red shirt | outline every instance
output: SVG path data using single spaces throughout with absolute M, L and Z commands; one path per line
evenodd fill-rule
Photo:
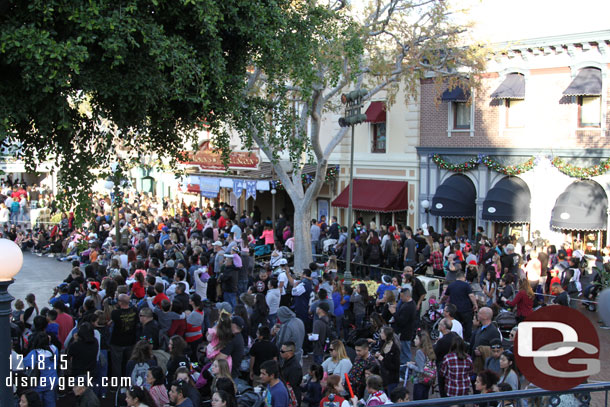
M 132 286 L 132 291 L 135 296 L 139 299 L 143 298 L 145 296 L 146 290 L 143 285 L 141 285 L 137 280 Z
M 165 293 L 159 293 L 154 297 L 153 302 L 154 305 L 159 305 L 160 307 L 161 302 L 166 299 L 167 300 L 169 301 L 169 299 L 166 295 Z
M 74 322 L 72 317 L 68 314 L 64 313 L 58 313 L 58 315 L 55 322 L 59 325 L 58 333 L 58 337 L 59 341 L 63 344 L 68 335 L 74 326 Z

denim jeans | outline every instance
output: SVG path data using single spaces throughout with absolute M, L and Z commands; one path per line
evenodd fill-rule
M 271 329 L 277 322 L 277 313 L 273 314 L 271 314 L 268 316 L 269 326 Z
M 312 255 L 316 255 L 317 253 L 317 251 L 318 241 L 311 241 L 312 253 Z
M 224 301 L 230 303 L 233 309 L 234 309 L 236 305 L 237 298 L 237 294 L 235 293 L 224 292 L 223 295 L 223 297 Z
M 401 342 L 401 346 L 400 361 L 401 365 L 400 370 L 401 376 L 403 375 L 406 370 L 406 366 L 402 366 L 402 365 L 406 365 L 407 362 L 411 361 L 412 357 L 411 352 L 411 341 L 407 340 L 403 341 L 402 339 Z
M 102 387 L 102 377 L 108 377 L 108 350 L 101 349 L 100 352 L 100 356 L 96 367 L 94 381 L 95 386 L 93 387 L 94 393 L 99 397 L 103 397 L 106 393 L 106 387 Z
M 242 280 L 238 281 L 238 295 L 240 295 L 248 291 L 248 279 L 244 279 L 246 280 Z
M 430 388 L 430 386 L 422 383 L 415 383 L 413 389 L 413 400 L 425 400 L 429 398 Z

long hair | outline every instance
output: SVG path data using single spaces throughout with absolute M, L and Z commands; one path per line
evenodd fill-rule
M 450 353 L 455 353 L 458 358 L 458 359 L 463 360 L 467 358 L 468 356 L 465 343 L 463 339 L 459 336 L 455 336 L 451 344 L 450 351 Z
M 428 358 L 429 360 L 434 361 L 436 360 L 436 356 L 434 350 L 433 343 L 427 330 L 421 330 L 416 333 L 419 338 L 420 342 L 420 348 Z
M 184 356 L 184 352 L 187 347 L 188 346 L 186 342 L 182 337 L 178 335 L 175 335 L 170 338 L 170 340 L 172 347 L 170 354 L 173 357 L 177 357 Z
M 525 291 L 525 292 L 530 299 L 534 299 L 535 295 L 528 280 L 526 279 L 521 279 L 519 283 L 519 290 Z
M 363 298 L 365 305 L 366 306 L 369 301 L 369 296 L 367 287 L 364 283 L 360 283 L 358 287 L 359 287 L 359 293 Z
M 502 356 L 506 357 L 509 363 L 507 368 L 503 369 L 502 374 L 502 380 L 505 381 L 511 370 L 515 371 L 515 372 L 519 377 L 519 372 L 515 363 L 515 358 L 513 353 L 509 351 L 503 351 Z
M 132 352 L 131 359 L 137 363 L 145 363 L 153 358 L 151 346 L 149 342 L 145 340 L 139 340 L 135 345 Z M 171 346 L 175 346 L 174 342 Z
M 342 360 L 345 359 L 349 359 L 349 358 L 346 352 L 345 347 L 342 341 L 338 339 L 331 341 L 331 345 L 332 347 L 336 352 L 336 358 L 337 359 L 333 358 L 333 361 L 337 362 Z
M 257 293 L 255 299 L 255 303 L 254 310 L 260 315 L 265 317 L 269 315 L 269 307 L 266 301 L 265 295 L 261 293 Z
M 221 311 L 216 327 L 216 334 L 218 338 L 219 342 L 215 349 L 223 349 L 233 338 L 233 334 L 231 326 L 231 319 L 230 314 L 223 311 Z

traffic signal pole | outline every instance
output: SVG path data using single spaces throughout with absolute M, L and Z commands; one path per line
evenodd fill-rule
M 339 125 L 342 127 L 351 127 L 350 169 L 349 177 L 348 220 L 348 226 L 346 260 L 346 269 L 344 275 L 344 284 L 350 287 L 352 282 L 351 263 L 351 258 L 352 252 L 351 241 L 353 230 L 353 181 L 354 139 L 354 126 L 367 120 L 365 115 L 361 113 L 362 103 L 362 98 L 369 92 L 364 89 L 360 89 L 341 95 L 341 102 L 346 105 L 345 112 L 345 117 L 339 118 Z

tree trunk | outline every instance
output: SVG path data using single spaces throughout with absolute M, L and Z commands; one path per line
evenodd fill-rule
M 294 258 L 294 272 L 299 273 L 306 269 L 312 261 L 312 254 L 310 233 L 309 216 L 308 216 L 312 201 L 310 198 L 308 202 L 301 200 L 301 203 L 293 199 L 294 207 Z

